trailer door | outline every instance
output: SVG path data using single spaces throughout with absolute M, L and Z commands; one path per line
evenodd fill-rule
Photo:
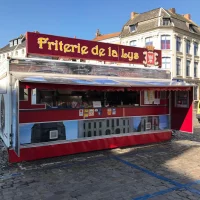
M 171 127 L 173 130 L 177 130 L 182 132 L 193 133 L 193 90 L 191 87 L 191 90 L 187 91 L 182 91 L 184 90 L 178 91 L 172 91 L 171 94 Z

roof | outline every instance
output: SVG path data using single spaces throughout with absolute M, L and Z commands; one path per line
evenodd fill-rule
M 93 41 L 99 41 L 111 38 L 118 37 L 120 34 L 120 32 L 114 32 L 116 33 L 111 33 L 98 36 L 93 39 Z
M 150 10 L 150 11 L 139 14 L 136 15 L 133 19 L 129 19 L 125 25 L 123 27 L 120 36 L 122 37 L 126 37 L 131 35 L 135 35 L 139 33 L 146 32 L 159 27 L 167 27 L 171 28 L 173 27 L 181 29 L 189 32 L 189 24 L 190 24 L 194 27 L 195 31 L 194 35 L 195 34 L 200 35 L 200 31 L 198 25 L 191 20 L 187 19 L 182 15 L 176 13 L 172 13 L 172 12 L 166 9 L 162 8 L 155 8 L 157 9 Z M 170 18 L 171 22 L 171 25 L 167 26 L 160 23 L 158 22 L 161 21 L 162 23 L 162 19 L 168 17 L 166 18 Z M 137 28 L 136 31 L 132 32 L 130 32 L 129 27 L 131 25 L 136 25 Z
M 1 48 L 0 49 L 0 53 L 4 53 L 9 52 L 14 50 L 18 50 L 26 47 L 26 39 L 25 41 L 24 35 L 23 37 L 21 36 L 17 38 L 14 39 L 20 39 L 24 38 L 24 39 L 23 39 L 21 44 L 10 47 L 10 44 L 8 44 L 5 46 Z M 11 39 L 10 41 L 12 41 Z

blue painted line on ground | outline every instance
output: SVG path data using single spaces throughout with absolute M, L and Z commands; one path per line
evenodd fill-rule
M 161 195 L 163 195 L 176 190 L 177 189 L 179 189 L 179 187 L 172 187 L 174 188 L 170 188 L 165 190 L 160 191 L 150 194 L 149 194 L 139 197 L 134 198 L 133 200 L 144 200 L 155 197 Z
M 187 184 L 182 184 L 175 181 L 166 177 L 159 175 L 151 171 L 134 164 L 120 158 L 116 156 L 113 156 L 112 158 L 119 161 L 124 164 L 131 167 L 132 168 L 139 170 L 147 174 L 160 180 L 165 181 L 171 184 L 177 186 L 172 188 L 171 188 L 157 192 L 153 193 L 154 194 L 149 194 L 139 197 L 138 197 L 133 200 L 143 200 L 147 199 L 161 195 L 171 192 L 178 189 L 182 189 L 182 188 L 187 190 L 194 194 L 200 195 L 200 191 L 196 189 L 190 187 L 190 185 L 195 184 L 196 182 L 196 184 L 200 183 L 200 179 L 199 181 L 197 181 Z
M 141 171 L 147 174 L 163 181 L 169 182 L 170 183 L 176 186 L 180 187 L 183 185 L 179 183 L 166 177 L 159 175 L 153 172 L 139 166 L 131 163 L 120 158 L 115 156 L 113 156 L 114 159 L 119 161 L 133 168 Z
M 194 194 L 200 195 L 200 191 L 196 189 L 192 188 L 191 189 L 188 185 L 187 187 L 188 184 L 185 184 L 185 185 L 178 187 L 178 186 L 163 190 L 150 194 L 146 194 L 146 195 L 134 198 L 132 199 L 135 200 L 145 200 L 155 197 L 159 196 L 172 192 L 176 190 L 183 189 L 187 190 Z
M 185 186 L 183 187 L 192 193 L 199 195 L 200 195 L 200 191 L 196 189 L 189 187 Z

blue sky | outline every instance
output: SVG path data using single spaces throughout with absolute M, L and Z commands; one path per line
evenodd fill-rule
M 129 18 L 132 11 L 141 13 L 155 8 L 162 7 L 168 9 L 174 7 L 179 14 L 183 14 L 190 13 L 195 22 L 200 25 L 199 8 L 200 4 L 200 0 L 169 0 L 165 1 L 159 0 L 100 0 L 50 0 L 17 0 L 19 1 L 11 0 L 0 0 L 1 9 L 0 10 L 0 47 L 1 47 L 7 44 L 9 40 L 23 34 L 27 31 L 32 31 L 36 30 L 42 33 L 52 34 L 57 35 L 71 37 L 75 37 L 85 39 L 94 39 L 97 28 L 99 28 L 102 34 L 113 32 L 117 32 L 121 30 L 122 26 Z

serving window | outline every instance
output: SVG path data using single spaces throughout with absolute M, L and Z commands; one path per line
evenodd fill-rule
M 56 108 L 61 108 L 65 109 L 66 108 L 70 109 L 79 108 L 90 108 L 95 107 L 94 102 L 98 103 L 99 107 L 108 107 L 135 106 L 133 105 L 138 106 L 140 101 L 140 92 L 136 91 L 126 91 L 122 92 L 112 91 L 79 91 L 65 90 L 57 89 L 59 90 L 37 89 L 33 89 L 32 91 L 32 95 L 31 100 L 32 104 L 45 104 L 47 109 Z
M 167 91 L 163 91 L 147 90 L 143 90 L 145 91 L 141 91 L 141 105 L 167 105 L 168 103 L 168 93 Z
M 175 96 L 175 107 L 189 108 L 187 107 L 189 107 L 189 92 L 187 91 L 176 91 Z

